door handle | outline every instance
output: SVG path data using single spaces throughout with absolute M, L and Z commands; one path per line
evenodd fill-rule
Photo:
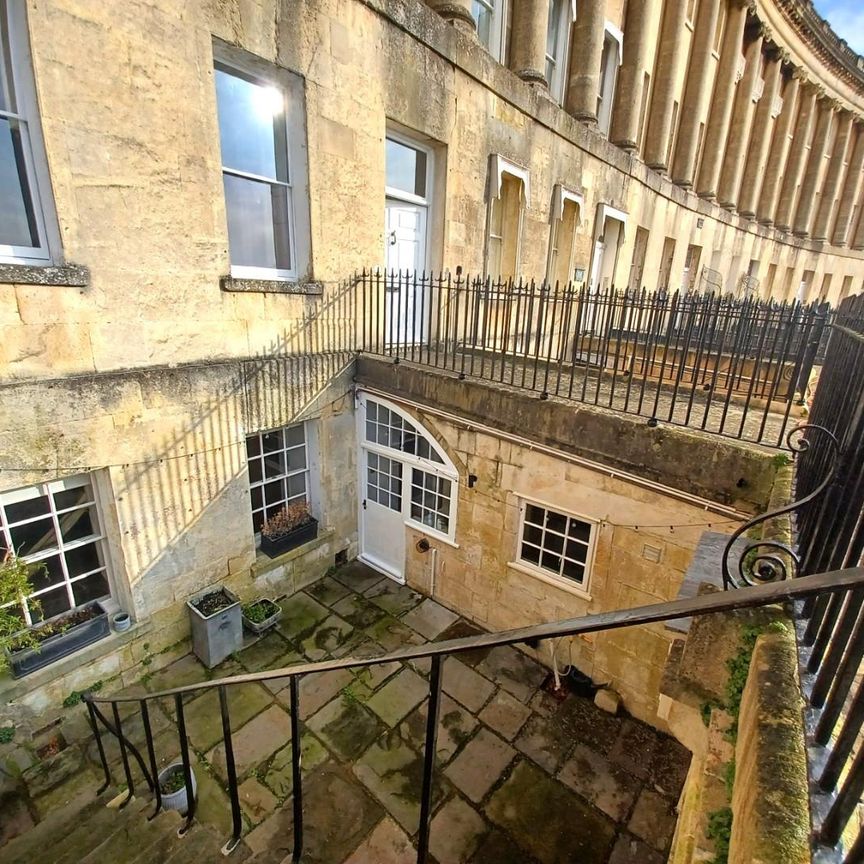
M 367 503 L 365 498 L 362 502 L 362 507 L 365 511 L 367 508 Z
M 396 231 L 394 230 L 390 232 L 389 237 L 389 245 L 391 246 L 396 245 L 397 242 Z

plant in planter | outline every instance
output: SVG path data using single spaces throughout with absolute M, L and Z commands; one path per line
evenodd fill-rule
M 261 550 L 269 557 L 273 558 L 312 540 L 317 537 L 318 521 L 312 516 L 308 503 L 303 500 L 285 506 L 264 522 L 261 529 Z
M 21 559 L 7 553 L 0 564 L 0 606 L 9 603 L 14 605 L 0 610 L 0 647 L 4 648 L 0 667 L 9 666 L 14 677 L 20 678 L 107 636 L 110 632 L 107 613 L 98 600 L 50 620 L 22 630 L 22 622 L 16 610 L 22 598 L 32 591 L 29 580 L 34 568 Z M 29 600 L 31 613 L 39 611 L 39 605 Z
M 158 773 L 158 781 L 162 808 L 166 810 L 178 810 L 183 816 L 187 812 L 189 804 L 189 793 L 187 789 L 182 762 L 175 762 Z M 190 767 L 191 781 L 191 792 L 193 800 L 197 794 L 197 782 L 194 772 Z
M 242 618 L 244 626 L 253 633 L 260 635 L 275 625 L 282 616 L 282 608 L 272 600 L 264 597 L 242 606 Z
M 192 632 L 193 650 L 200 660 L 210 669 L 242 647 L 242 625 L 239 598 L 223 586 L 215 589 L 209 589 L 187 600 Z

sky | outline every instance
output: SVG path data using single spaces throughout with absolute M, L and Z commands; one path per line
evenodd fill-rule
M 817 10 L 831 25 L 835 32 L 849 44 L 851 48 L 864 56 L 864 2 L 860 0 L 814 0 L 814 4 Z

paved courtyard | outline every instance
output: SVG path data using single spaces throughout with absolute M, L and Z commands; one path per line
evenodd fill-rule
M 675 741 L 626 716 L 611 716 L 574 694 L 558 700 L 541 688 L 548 672 L 520 651 L 505 646 L 445 660 L 431 849 L 438 864 L 485 862 L 531 864 L 663 864 L 676 826 L 675 806 L 689 765 L 689 753 Z M 305 677 L 300 688 L 304 785 L 305 861 L 326 864 L 400 864 L 415 861 L 429 661 L 322 673 Z M 212 677 L 346 655 L 371 656 L 401 647 L 479 632 L 445 607 L 355 562 L 285 601 L 281 626 L 208 674 Z M 288 679 L 235 687 L 229 699 L 245 828 L 238 858 L 269 864 L 290 860 L 293 831 Z M 230 833 L 230 805 L 223 786 L 225 765 L 217 694 L 209 691 L 188 701 L 185 713 L 199 787 L 199 819 L 227 838 Z M 191 654 L 153 675 L 145 685 L 151 691 L 207 679 L 208 673 Z M 179 752 L 172 702 L 165 700 L 153 714 L 160 763 L 173 761 Z M 134 742 L 144 741 L 139 717 L 130 714 L 124 726 Z M 120 777 L 118 749 L 112 743 L 109 755 Z M 95 764 L 96 750 L 91 744 L 86 757 Z M 95 767 L 82 774 L 95 784 Z

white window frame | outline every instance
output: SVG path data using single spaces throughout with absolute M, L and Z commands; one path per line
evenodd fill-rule
M 33 69 L 26 9 L 24 0 L 0 0 L 0 16 L 5 15 L 9 38 L 8 50 L 10 63 L 11 85 L 18 112 L 0 110 L 0 117 L 17 121 L 21 134 L 26 181 L 30 195 L 39 243 L 38 247 L 12 245 L 0 243 L 0 262 L 43 266 L 61 261 L 60 237 L 40 121 Z
M 522 235 L 526 208 L 530 198 L 530 177 L 528 169 L 515 163 L 498 154 L 490 154 L 489 171 L 487 187 L 487 204 L 484 258 L 484 275 L 499 276 L 488 272 L 491 234 L 492 230 L 492 214 L 493 202 L 500 199 L 504 175 L 509 175 L 521 182 L 521 197 L 517 230 L 515 276 L 518 277 L 521 267 Z
M 257 543 L 260 536 L 260 529 L 255 520 L 256 509 L 252 505 L 252 488 L 261 488 L 263 506 L 260 512 L 266 520 L 267 505 L 264 501 L 264 488 L 268 483 L 304 475 L 304 493 L 303 498 L 309 506 L 312 513 L 318 518 L 317 460 L 317 436 L 315 423 L 311 421 L 306 421 L 249 433 L 245 437 L 244 444 L 254 438 L 259 438 L 259 451 L 262 461 L 262 476 L 260 481 L 252 481 L 248 468 L 248 450 L 244 453 L 246 460 L 246 468 L 249 491 L 248 497 L 253 524 L 253 533 Z M 263 466 L 263 436 L 278 431 L 284 432 L 298 427 L 303 429 L 303 444 L 284 447 L 284 438 L 282 451 L 272 451 L 285 453 L 285 472 L 277 476 L 265 477 Z M 287 456 L 289 450 L 300 449 L 301 445 L 305 454 L 305 468 L 289 471 Z M 300 495 L 282 500 L 281 507 L 300 499 Z
M 600 70 L 597 119 L 598 129 L 604 135 L 608 136 L 611 125 L 618 71 L 623 61 L 623 32 L 608 20 L 604 24 L 604 47 L 607 41 L 615 45 L 614 55 L 601 54 L 601 62 L 606 61 Z
M 593 566 L 597 543 L 599 521 L 545 501 L 527 497 L 519 496 L 518 500 L 519 510 L 519 521 L 514 559 L 508 565 L 512 567 L 586 599 L 590 599 L 590 589 L 593 573 Z M 542 567 L 522 558 L 522 546 L 524 534 L 526 509 L 529 504 L 575 520 L 589 526 L 590 530 L 584 567 L 584 577 L 582 583 Z
M 360 446 L 370 452 L 402 464 L 402 506 L 401 513 L 405 525 L 455 546 L 455 541 L 458 507 L 459 473 L 451 459 L 427 428 L 417 419 L 389 400 L 374 393 L 361 392 L 364 408 L 370 401 L 374 402 L 400 417 L 411 425 L 442 461 L 438 462 L 420 457 L 406 451 L 378 443 L 367 438 L 365 419 L 368 412 L 364 410 L 357 410 L 357 427 Z M 451 491 L 449 496 L 448 531 L 443 532 L 411 517 L 413 469 L 450 481 Z M 361 495 L 365 494 L 366 484 L 363 468 L 364 459 L 358 459 L 359 478 Z
M 550 0 L 549 9 L 550 19 L 554 12 L 556 1 L 560 4 L 556 21 L 554 21 L 555 46 L 555 52 L 550 55 L 549 50 L 548 37 L 545 56 L 546 65 L 552 64 L 552 74 L 548 76 L 547 83 L 550 95 L 559 104 L 563 103 L 565 93 L 571 44 L 570 36 L 573 23 L 576 19 L 576 0 Z
M 489 43 L 487 46 L 481 39 L 480 42 L 497 62 L 504 62 L 506 37 L 506 25 L 508 10 L 508 0 L 472 0 L 472 17 L 475 3 L 490 11 L 492 15 L 489 37 Z M 475 18 L 475 25 L 478 23 Z
M 565 201 L 574 202 L 577 208 L 576 228 L 581 225 L 584 208 L 584 198 L 581 193 L 574 191 L 559 183 L 555 185 L 553 192 L 552 205 L 550 209 L 550 238 L 547 256 L 546 275 L 547 284 L 552 284 L 555 259 L 560 249 L 560 236 Z M 573 260 L 575 253 L 575 238 L 571 245 L 571 252 L 567 270 L 568 274 L 568 282 L 573 269 Z
M 26 596 L 25 601 L 65 586 L 71 609 L 52 617 L 59 617 L 94 601 L 76 605 L 72 585 L 97 573 L 104 573 L 108 586 L 108 593 L 94 600 L 110 597 L 112 590 L 112 579 L 109 563 L 109 556 L 95 477 L 91 474 L 84 474 L 32 485 L 0 493 L 0 543 L 17 554 L 12 542 L 10 525 L 19 525 L 51 519 L 55 535 L 56 545 L 36 553 L 20 555 L 24 562 L 36 564 L 53 557 L 58 559 L 64 580 Z M 89 508 L 95 533 L 69 541 L 64 540 L 60 520 L 63 514 Z M 99 567 L 73 577 L 69 573 L 69 567 L 65 553 L 94 543 L 101 563 Z M 47 497 L 49 506 L 48 513 L 17 522 L 11 523 L 6 512 L 6 505 L 41 497 Z M 67 508 L 58 509 L 54 497 L 56 493 L 84 487 L 89 488 L 90 501 Z M 34 623 L 29 606 L 26 602 L 21 607 L 27 627 Z
M 283 185 L 289 188 L 289 244 L 292 267 L 287 269 L 230 264 L 230 273 L 233 278 L 296 282 L 311 279 L 311 265 L 312 261 L 308 175 L 308 154 L 304 79 L 295 73 L 272 65 L 248 53 L 214 39 L 213 68 L 221 67 L 230 74 L 235 74 L 261 85 L 278 89 L 284 97 L 288 172 L 288 183 L 225 167 L 222 162 L 220 141 L 220 163 L 222 174 L 266 182 L 271 185 Z M 218 105 L 216 97 L 214 76 L 214 109 L 218 118 Z M 226 240 L 228 203 L 226 199 Z

